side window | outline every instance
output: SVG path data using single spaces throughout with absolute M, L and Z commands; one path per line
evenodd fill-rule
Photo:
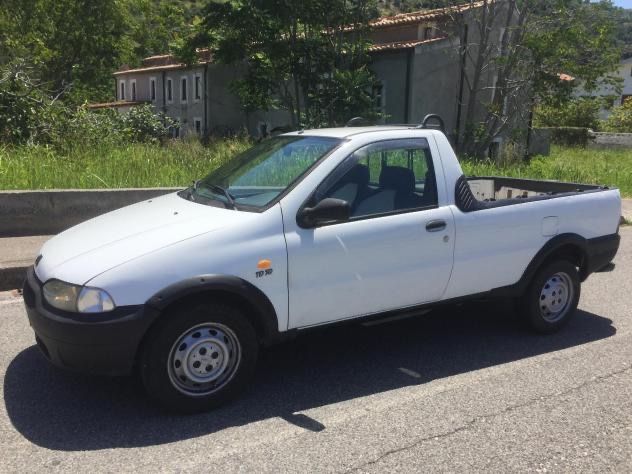
M 346 200 L 351 206 L 353 218 L 363 218 L 397 212 L 437 206 L 437 189 L 431 154 L 426 139 L 407 139 L 405 140 L 391 140 L 372 144 L 358 150 L 341 165 L 342 176 L 323 183 L 324 192 L 317 194 L 317 201 L 330 197 Z

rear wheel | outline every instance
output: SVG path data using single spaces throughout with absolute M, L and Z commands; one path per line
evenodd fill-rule
M 539 333 L 552 333 L 564 326 L 575 315 L 580 296 L 581 284 L 577 268 L 571 263 L 565 260 L 558 260 L 547 264 L 538 271 L 519 303 L 519 309 L 531 327 Z
M 214 408 L 236 397 L 246 385 L 254 372 L 258 350 L 258 343 L 254 329 L 242 313 L 235 308 L 221 304 L 199 303 L 174 311 L 150 336 L 142 351 L 140 364 L 142 381 L 148 395 L 170 410 L 185 413 L 193 413 Z

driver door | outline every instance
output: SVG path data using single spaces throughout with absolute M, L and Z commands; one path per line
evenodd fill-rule
M 438 208 L 436 180 L 433 161 L 427 141 L 422 138 L 378 142 L 362 148 L 349 157 L 319 186 L 308 203 L 311 207 L 327 197 L 347 200 L 351 206 L 350 220 L 311 228 L 302 228 L 296 222 L 296 215 L 286 220 L 286 237 L 288 254 L 289 328 L 307 327 L 416 305 L 441 299 L 447 285 L 453 265 L 454 224 L 451 211 L 446 207 Z

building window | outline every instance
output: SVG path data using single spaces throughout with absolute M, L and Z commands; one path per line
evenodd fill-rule
M 135 79 L 130 81 L 131 95 L 131 99 L 132 101 L 136 101 L 136 81 Z
M 168 104 L 173 102 L 173 92 L 172 79 L 168 78 L 166 82 L 166 96 Z
M 181 102 L 183 103 L 187 102 L 187 92 L 188 94 L 187 87 L 187 78 L 182 76 L 181 81 Z
M 150 100 L 153 102 L 157 101 L 156 100 L 156 79 L 152 77 L 151 79 L 150 77 Z
M 119 100 L 126 100 L 125 81 L 120 81 L 120 91 Z
M 384 120 L 386 111 L 385 102 L 385 89 L 384 84 L 377 84 L 373 86 L 372 94 L 374 106 L 376 112 L 382 115 L 381 119 Z
M 195 118 L 193 119 L 195 132 L 198 136 L 200 136 L 202 135 L 202 122 L 201 118 Z
M 426 27 L 424 30 L 423 36 L 423 40 L 428 40 L 432 38 L 433 36 L 433 28 L 431 27 Z
M 202 90 L 201 81 L 201 76 L 197 73 L 194 77 L 194 99 L 198 102 L 201 98 L 201 88 Z

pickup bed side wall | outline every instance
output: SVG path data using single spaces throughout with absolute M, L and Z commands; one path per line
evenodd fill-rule
M 581 194 L 525 203 L 517 205 L 486 209 L 475 212 L 465 213 L 453 206 L 456 228 L 455 260 L 452 276 L 444 297 L 446 299 L 484 292 L 518 283 L 529 264 L 549 240 L 560 234 L 576 234 L 587 240 L 617 233 L 620 211 L 620 199 L 618 190 Z
M 453 271 L 443 299 L 449 299 L 472 295 L 516 284 L 520 279 L 530 263 L 549 240 L 563 233 L 576 234 L 587 240 L 617 233 L 621 204 L 618 190 L 603 190 L 563 196 L 552 196 L 542 200 L 522 201 L 509 205 L 485 208 L 478 206 L 476 212 L 463 212 L 456 204 L 457 182 L 468 183 L 462 178 L 463 172 L 454 151 L 443 134 L 434 134 L 442 164 L 449 203 L 455 220 L 456 234 Z

